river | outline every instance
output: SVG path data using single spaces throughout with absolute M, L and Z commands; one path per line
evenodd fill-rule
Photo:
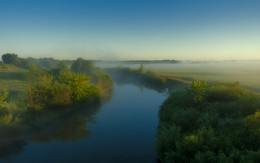
M 148 89 L 130 84 L 121 85 L 115 84 L 113 95 L 110 100 L 94 111 L 89 114 L 80 113 L 77 117 L 64 117 L 60 120 L 55 125 L 50 123 L 44 127 L 46 128 L 56 126 L 54 129 L 39 129 L 35 130 L 35 134 L 26 137 L 26 142 L 15 153 L 10 156 L 8 160 L 0 160 L 3 162 L 7 161 L 16 162 L 91 162 L 95 163 L 102 162 L 116 162 L 120 163 L 125 162 L 147 162 L 149 163 L 156 162 L 156 153 L 155 144 L 158 121 L 158 111 L 160 106 L 167 97 L 167 93 L 159 93 L 153 90 Z M 66 123 L 62 121 L 67 121 Z

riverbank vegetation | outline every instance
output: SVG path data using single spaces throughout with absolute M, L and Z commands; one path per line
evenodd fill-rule
M 160 108 L 159 115 L 160 121 L 158 129 L 157 144 L 158 159 L 162 162 L 248 162 L 260 162 L 260 115 L 259 111 L 260 103 L 260 98 L 259 96 L 245 90 L 239 86 L 239 83 L 225 83 L 213 82 L 209 83 L 197 81 L 191 83 L 190 88 L 183 92 L 173 92 Z
M 142 64 L 136 69 L 120 67 L 103 70 L 95 66 L 91 61 L 80 58 L 74 61 L 57 60 L 50 58 L 37 59 L 31 58 L 21 58 L 14 54 L 6 54 L 2 56 L 4 64 L 0 62 L 0 158 L 6 158 L 21 151 L 27 142 L 44 142 L 74 140 L 78 140 L 89 135 L 90 131 L 86 130 L 86 123 L 94 120 L 86 119 L 85 115 L 94 115 L 102 103 L 111 97 L 113 86 L 112 76 L 115 82 L 134 84 L 157 90 L 161 92 L 167 90 L 175 90 L 164 103 L 159 112 L 160 123 L 158 128 L 157 145 L 158 159 L 163 162 L 260 162 L 260 147 L 260 102 L 260 97 L 241 88 L 239 83 L 209 82 L 202 82 L 198 80 L 191 83 L 185 80 L 178 79 L 173 75 L 159 75 L 151 71 L 146 71 Z M 186 90 L 182 87 L 190 85 Z M 182 91 L 176 92 L 177 88 Z
M 14 54 L 7 53 L 2 56 L 3 63 L 1 63 L 2 68 L 1 71 L 0 80 L 1 84 L 7 84 L 5 88 L 10 88 L 11 96 L 14 100 L 13 94 L 28 94 L 26 95 L 22 95 L 28 97 L 27 101 L 30 108 L 37 107 L 47 107 L 64 106 L 69 104 L 84 103 L 91 103 L 104 96 L 108 96 L 112 93 L 113 83 L 112 78 L 101 69 L 97 67 L 90 61 L 79 58 L 74 61 L 69 61 L 70 67 L 66 61 L 61 61 L 50 58 L 37 59 L 29 58 L 21 58 Z M 23 87 L 23 89 L 11 89 L 18 86 Z M 9 82 L 16 83 L 16 85 L 12 84 Z
M 87 121 L 94 121 L 92 120 L 86 120 L 84 115 L 94 114 L 101 104 L 110 98 L 113 91 L 113 82 L 111 77 L 101 69 L 96 67 L 90 61 L 80 58 L 75 61 L 63 61 L 55 60 L 51 58 L 46 59 L 19 58 L 16 54 L 6 54 L 1 57 L 4 63 L 0 63 L 0 158 L 7 158 L 16 153 L 22 151 L 23 146 L 33 139 L 38 142 L 56 140 L 77 140 L 90 134 L 85 127 Z M 80 124 L 78 126 L 73 123 Z M 47 125 L 48 123 L 48 127 L 43 127 Z

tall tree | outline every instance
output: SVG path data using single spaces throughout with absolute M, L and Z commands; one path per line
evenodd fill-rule
M 2 54 L 2 59 L 4 63 L 9 63 L 7 64 L 13 63 L 17 61 L 18 57 L 16 54 L 8 53 L 3 55 Z
M 92 74 L 94 69 L 94 65 L 93 62 L 89 61 L 90 60 L 85 60 L 81 58 L 79 58 L 72 64 L 71 69 L 71 70 L 77 73 L 88 73 L 86 74 L 90 75 Z

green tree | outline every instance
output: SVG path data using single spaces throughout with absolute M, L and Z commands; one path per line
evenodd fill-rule
M 74 72 L 68 71 L 61 71 L 58 79 L 60 83 L 63 83 L 67 85 L 71 88 L 71 98 L 73 102 L 82 101 L 84 101 L 89 102 L 94 100 L 90 100 L 90 94 L 92 94 L 96 96 L 100 96 L 100 92 L 98 88 L 95 86 L 90 84 L 90 80 L 91 78 L 86 76 L 85 74 L 79 74 Z M 96 88 L 98 89 L 95 89 Z
M 15 62 L 17 60 L 18 56 L 16 54 L 8 53 L 3 55 L 2 54 L 2 59 L 4 63 L 10 64 Z
M 57 65 L 54 59 L 52 58 L 42 58 L 40 59 L 39 60 L 41 65 L 46 68 L 51 69 L 55 68 Z
M 196 104 L 200 104 L 204 99 L 207 92 L 207 83 L 205 82 L 200 82 L 199 78 L 198 80 L 192 82 L 191 86 L 188 90 L 187 88 L 187 93 L 190 97 L 191 95 L 192 101 Z
M 61 61 L 60 63 L 59 61 L 58 68 L 60 71 L 64 71 L 68 70 L 68 66 L 67 62 L 63 61 Z
M 85 60 L 81 58 L 79 58 L 72 64 L 71 69 L 71 70 L 77 73 L 87 73 L 88 75 L 92 75 L 94 71 L 94 66 L 93 62 L 89 61 L 90 60 Z
M 28 91 L 29 101 L 29 106 L 33 108 L 42 108 L 47 107 L 62 106 L 71 104 L 70 92 L 70 88 L 64 84 L 58 82 L 53 80 L 53 76 L 45 76 L 41 77 L 38 83 L 29 87 Z

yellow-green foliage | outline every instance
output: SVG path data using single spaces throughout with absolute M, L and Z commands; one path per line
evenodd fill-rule
M 17 106 L 17 103 L 15 102 L 7 102 L 2 104 L 1 103 L 0 110 L 0 115 L 4 115 L 11 114 L 16 117 L 25 112 L 26 112 L 26 106 Z
M 14 118 L 12 114 L 7 114 L 9 115 L 4 115 L 0 116 L 0 129 L 6 127 L 10 127 L 11 124 L 13 126 L 20 122 L 19 118 L 18 117 Z
M 10 131 L 9 129 L 16 127 L 20 124 L 20 118 L 19 118 L 22 113 L 25 112 L 25 108 L 19 107 L 13 102 L 9 103 L 5 103 L 1 104 L 0 108 L 0 136 L 1 138 L 2 134 L 8 134 L 6 133 L 1 133 L 2 132 L 6 132 L 6 128 L 9 132 Z M 1 131 L 2 130 L 4 131 Z
M 29 106 L 33 108 L 40 107 L 40 108 L 43 107 L 58 106 L 67 105 L 71 104 L 70 93 L 70 88 L 64 84 L 53 81 L 53 76 L 43 76 L 37 84 L 30 86 L 28 90 L 29 102 Z
M 0 103 L 1 105 L 8 96 L 8 92 L 6 88 L 5 90 L 4 88 L 3 93 L 0 93 Z
M 81 99 L 85 100 L 83 101 L 89 103 L 95 102 L 98 98 L 99 99 L 101 95 L 101 92 L 99 88 L 95 85 L 91 84 L 92 85 L 89 85 L 87 89 L 86 89 L 84 93 L 84 97 Z
M 203 101 L 206 94 L 207 88 L 207 83 L 205 82 L 200 82 L 200 80 L 195 80 L 197 81 L 193 81 L 190 88 L 188 89 L 187 90 L 188 95 L 191 96 L 192 100 L 193 100 L 192 102 L 196 104 L 198 104 L 202 102 Z
M 198 144 L 199 143 L 198 138 L 197 136 L 193 135 L 188 135 L 190 136 L 186 136 L 184 137 L 185 141 L 186 142 L 190 144 Z
M 87 97 L 89 93 L 90 81 L 90 77 L 88 77 L 84 74 L 79 74 L 74 72 L 68 71 L 62 71 L 59 76 L 58 79 L 60 83 L 63 83 L 70 87 L 71 91 L 71 97 L 72 101 L 76 102 L 77 101 L 82 101 L 87 100 Z
M 250 115 L 245 119 L 247 127 L 251 129 L 259 132 L 260 134 L 260 113 L 258 109 L 253 115 Z
M 78 102 L 91 103 L 98 99 L 101 95 L 100 91 L 97 86 L 89 83 L 91 77 L 88 77 L 84 74 L 79 74 L 69 71 L 61 71 L 59 76 L 57 80 L 53 80 L 53 76 L 43 76 L 38 83 L 29 87 L 28 96 L 29 94 L 29 106 L 33 108 L 51 107 L 58 106 L 63 106 Z

